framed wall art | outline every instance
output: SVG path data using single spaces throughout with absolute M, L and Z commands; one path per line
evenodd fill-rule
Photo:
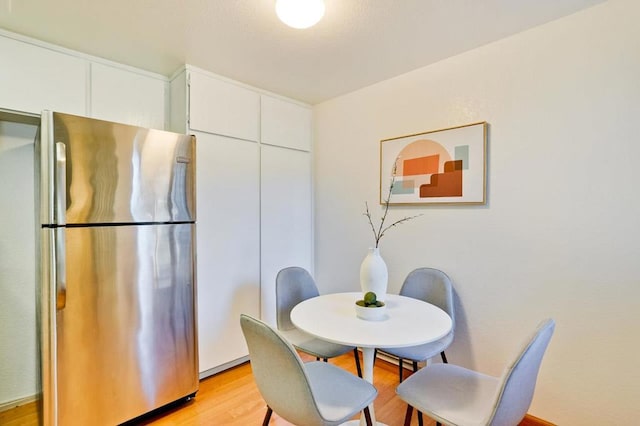
M 479 122 L 465 125 L 382 140 L 380 146 L 380 202 L 384 203 L 389 191 L 391 182 L 393 182 L 389 204 L 394 205 L 425 204 L 486 204 L 486 160 L 487 122 Z

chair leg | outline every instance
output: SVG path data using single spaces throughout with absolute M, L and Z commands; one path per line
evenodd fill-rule
M 268 426 L 273 411 L 272 411 L 271 407 L 267 406 L 267 411 L 264 418 L 262 426 Z
M 328 362 L 328 358 L 323 358 L 324 363 L 325 362 Z
M 423 420 L 423 415 L 421 411 L 417 411 L 418 415 L 418 422 L 419 426 L 423 426 L 424 425 Z
M 412 416 L 413 408 L 411 405 L 407 405 L 407 408 L 405 417 L 404 426 L 410 426 Z
M 444 350 L 443 352 L 442 350 L 441 355 L 441 356 L 443 363 L 448 363 Z
M 368 406 L 363 409 L 363 410 L 365 417 L 366 425 L 369 426 L 373 426 L 370 412 L 369 408 Z
M 362 374 L 361 366 L 359 356 L 357 348 L 354 348 L 354 354 L 356 366 L 358 377 L 362 378 L 363 377 Z
M 417 361 L 413 361 L 412 364 L 413 367 L 413 371 L 414 373 L 418 371 L 418 365 Z
M 398 359 L 399 373 L 399 383 L 402 383 L 403 381 L 403 359 L 401 358 Z
M 436 426 L 441 426 L 443 425 L 439 422 L 436 422 Z
M 316 361 L 320 361 L 320 357 L 316 357 Z

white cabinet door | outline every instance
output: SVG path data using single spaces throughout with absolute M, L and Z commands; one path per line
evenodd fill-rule
M 259 148 L 256 143 L 196 132 L 197 162 L 197 273 L 199 353 L 200 372 L 207 372 L 249 354 L 239 323 L 240 314 L 244 313 L 258 317 L 260 308 L 259 233 Z
M 190 71 L 190 98 L 189 125 L 191 129 L 253 141 L 258 141 L 260 113 L 260 95 L 256 92 L 198 72 Z
M 0 107 L 14 110 L 40 114 L 43 109 L 47 109 L 79 115 L 86 115 L 86 93 L 87 64 L 85 60 L 6 37 L 0 35 Z
M 187 83 L 187 74 L 186 70 L 184 70 L 170 80 L 170 107 L 169 109 L 170 113 L 168 130 L 180 133 L 187 133 L 187 114 L 188 110 Z
M 307 151 L 311 151 L 311 134 L 312 112 L 310 108 L 262 94 L 261 99 L 261 142 L 266 144 L 292 148 Z
M 261 145 L 261 295 L 262 319 L 272 325 L 276 325 L 275 304 L 275 277 L 280 269 L 290 266 L 300 266 L 312 272 L 312 204 L 311 159 L 310 153 L 278 147 Z
M 95 118 L 156 129 L 165 129 L 165 94 L 168 84 L 166 80 L 145 75 L 93 62 L 91 66 L 91 116 Z

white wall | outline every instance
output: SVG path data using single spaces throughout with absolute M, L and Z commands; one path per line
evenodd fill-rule
M 0 121 L 0 278 L 2 293 L 0 297 L 0 404 L 33 396 L 36 392 L 36 368 L 38 361 L 36 349 L 35 272 L 35 247 L 34 170 L 33 163 L 36 126 Z
M 316 276 L 321 292 L 357 290 L 359 266 L 373 237 L 363 214 L 365 200 L 374 205 L 378 198 L 379 140 L 387 138 L 485 120 L 489 123 L 488 164 L 488 203 L 484 206 L 437 206 L 393 208 L 392 219 L 421 212 L 425 215 L 387 233 L 380 247 L 389 268 L 390 292 L 397 292 L 406 273 L 419 266 L 440 267 L 452 277 L 459 300 L 457 338 L 448 352 L 450 360 L 497 376 L 528 333 L 545 317 L 555 317 L 558 326 L 544 361 L 530 413 L 561 425 L 630 424 L 638 421 L 640 330 L 640 143 L 637 123 L 640 107 L 640 1 L 612 0 L 606 3 L 444 61 L 315 106 Z

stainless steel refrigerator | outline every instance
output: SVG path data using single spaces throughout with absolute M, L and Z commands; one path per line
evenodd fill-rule
M 198 370 L 195 304 L 195 137 L 119 124 L 60 113 L 44 111 L 36 140 L 39 171 L 41 272 L 40 307 L 43 419 L 45 425 L 117 425 L 179 399 L 192 397 L 198 391 Z

